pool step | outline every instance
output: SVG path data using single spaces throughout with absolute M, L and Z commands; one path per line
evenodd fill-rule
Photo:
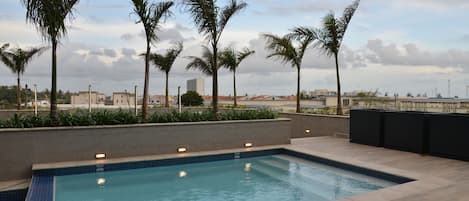
M 271 160 L 263 160 L 256 164 L 253 169 L 260 168 L 268 174 L 273 177 L 281 179 L 282 181 L 290 183 L 308 191 L 312 191 L 316 194 L 329 199 L 334 199 L 356 194 L 343 188 L 344 186 L 337 186 L 341 182 L 336 180 L 331 180 L 334 178 L 321 176 L 320 174 L 313 175 L 307 174 L 296 168 L 301 168 L 294 165 L 287 165 Z
M 291 168 L 290 166 L 296 167 L 297 171 L 296 173 L 302 176 L 318 182 L 328 184 L 326 185 L 336 186 L 339 182 L 341 186 L 341 191 L 347 194 L 358 194 L 372 190 L 378 189 L 382 188 L 382 186 L 369 183 L 358 180 L 349 175 L 343 176 L 338 177 L 334 171 L 329 171 L 320 167 L 316 167 L 306 166 L 302 164 L 295 163 L 291 163 L 291 162 L 282 158 L 277 158 L 273 159 L 263 160 L 263 162 L 267 162 L 271 165 L 281 169 Z
M 292 175 L 291 172 L 279 169 L 266 163 L 255 163 L 252 167 L 253 170 L 261 174 L 267 175 L 271 178 L 276 179 L 282 182 L 292 186 L 296 188 L 303 189 L 303 191 L 310 193 L 315 199 L 313 200 L 332 200 L 339 197 L 334 196 L 336 195 L 333 185 L 332 186 L 302 177 L 299 175 Z

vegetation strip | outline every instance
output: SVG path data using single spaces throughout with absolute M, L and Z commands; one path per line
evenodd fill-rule
M 105 110 L 88 113 L 88 112 L 80 110 L 75 112 L 59 112 L 56 120 L 48 116 L 20 115 L 16 115 L 11 119 L 4 121 L 0 121 L 0 128 L 24 128 L 64 126 L 85 126 L 108 125 L 136 124 L 141 123 L 160 123 L 183 122 L 223 121 L 232 120 L 243 120 L 266 119 L 274 119 L 278 117 L 278 114 L 269 110 L 231 110 L 222 112 L 217 115 L 214 114 L 208 110 L 197 112 L 188 112 L 188 111 L 179 113 L 175 111 L 156 113 L 149 116 L 145 122 L 141 116 L 136 116 L 132 113 L 127 111 L 113 111 Z

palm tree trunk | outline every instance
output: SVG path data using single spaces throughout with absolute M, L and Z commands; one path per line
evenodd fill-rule
M 18 73 L 17 78 L 17 110 L 21 110 L 21 90 L 20 77 L 20 73 Z
M 50 117 L 55 120 L 57 117 L 57 55 L 56 57 L 57 51 L 57 42 L 54 38 L 52 41 L 52 79 L 51 88 L 50 107 Z
M 296 100 L 297 98 L 296 103 L 296 113 L 301 113 L 300 102 L 300 67 L 298 67 L 297 70 L 297 95 Z
M 337 115 L 343 115 L 342 103 L 341 92 L 340 76 L 338 60 L 338 54 L 336 53 L 333 55 L 335 56 L 336 70 L 337 88 Z
M 234 107 L 237 107 L 237 97 L 236 82 L 236 69 L 234 69 L 233 72 L 233 81 L 234 97 Z
M 145 120 L 147 116 L 148 104 L 148 98 L 149 76 L 150 70 L 149 61 L 149 57 L 151 49 L 150 45 L 150 41 L 147 40 L 147 48 L 145 56 L 145 72 L 144 87 L 142 113 L 142 119 Z
M 170 73 L 166 72 L 166 80 L 165 95 L 165 107 L 167 107 L 168 109 L 169 105 L 169 88 L 168 84 L 169 86 L 168 80 L 169 74 Z
M 213 49 L 213 66 L 211 66 L 215 69 L 213 69 L 212 82 L 212 98 L 213 112 L 217 117 L 218 111 L 218 63 L 217 56 L 218 58 L 217 45 L 215 44 L 212 45 Z

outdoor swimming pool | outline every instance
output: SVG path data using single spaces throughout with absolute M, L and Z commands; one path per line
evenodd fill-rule
M 151 201 L 160 200 L 164 201 L 189 200 L 204 201 L 235 200 L 302 201 L 321 201 L 332 200 L 376 190 L 398 184 L 392 181 L 381 179 L 319 163 L 283 154 L 273 155 L 198 163 L 113 171 L 108 171 L 58 176 L 54 176 L 54 201 L 96 201 L 100 200 L 125 201 Z

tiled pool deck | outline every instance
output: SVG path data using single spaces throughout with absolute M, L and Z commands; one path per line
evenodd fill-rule
M 278 148 L 284 148 L 354 165 L 368 168 L 414 179 L 417 181 L 407 183 L 343 199 L 339 201 L 427 201 L 431 200 L 440 201 L 465 201 L 469 200 L 469 162 L 460 161 L 428 156 L 422 156 L 417 154 L 355 144 L 349 143 L 347 139 L 328 137 L 310 138 L 298 139 L 292 140 L 292 145 L 261 147 L 251 148 L 250 150 L 260 150 Z M 212 154 L 230 153 L 238 151 L 246 151 L 246 149 L 241 149 L 237 150 L 225 150 L 208 152 L 177 154 L 126 158 L 100 161 L 100 163 L 114 163 L 182 157 Z M 97 161 L 82 161 L 80 162 L 72 162 L 49 164 L 37 164 L 33 166 L 34 170 L 53 168 L 69 167 L 87 165 L 94 165 Z M 11 182 L 0 182 L 0 190 L 7 188 L 13 189 L 23 186 L 30 181 L 13 181 Z

